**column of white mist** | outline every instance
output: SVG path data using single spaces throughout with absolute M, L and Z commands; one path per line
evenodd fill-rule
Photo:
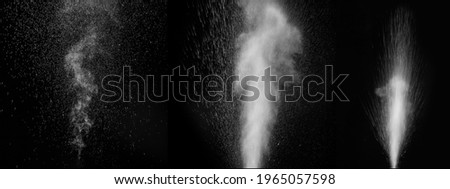
M 285 15 L 280 7 L 274 1 L 267 1 L 252 0 L 248 1 L 243 1 L 248 31 L 240 35 L 240 51 L 238 55 L 236 73 L 242 78 L 250 75 L 259 77 L 259 81 L 249 85 L 257 87 L 261 95 L 256 101 L 244 102 L 241 113 L 242 128 L 241 145 L 241 150 L 244 167 L 249 168 L 254 168 L 261 167 L 263 155 L 267 152 L 271 128 L 275 121 L 277 113 L 276 103 L 272 102 L 265 98 L 264 93 L 264 85 L 260 76 L 264 75 L 264 69 L 271 67 L 271 73 L 275 75 L 290 74 L 294 73 L 292 54 L 296 52 L 300 43 L 300 32 L 294 27 L 289 24 Z M 277 85 L 272 82 L 270 91 L 272 95 L 278 96 Z M 247 90 L 245 95 L 252 95 Z
M 388 46 L 386 46 L 387 50 L 384 73 L 382 73 L 386 83 L 382 83 L 385 87 L 379 89 L 379 94 L 385 99 L 382 108 L 382 120 L 381 124 L 383 128 L 381 134 L 384 141 L 386 150 L 389 155 L 390 163 L 392 168 L 397 168 L 398 164 L 399 158 L 405 146 L 405 141 L 409 128 L 412 124 L 415 107 L 416 102 L 412 102 L 417 97 L 417 85 L 413 82 L 418 79 L 412 78 L 414 63 L 414 54 L 413 43 L 410 28 L 410 16 L 405 10 L 401 9 L 395 15 L 391 21 Z
M 401 153 L 405 135 L 407 130 L 408 118 L 408 104 L 410 104 L 408 94 L 410 83 L 409 75 L 410 70 L 408 64 L 407 54 L 405 50 L 409 49 L 403 45 L 407 45 L 401 41 L 397 41 L 392 50 L 393 51 L 392 58 L 391 56 L 393 70 L 387 87 L 388 89 L 387 103 L 385 109 L 387 109 L 385 117 L 387 118 L 385 126 L 388 142 L 391 167 L 396 168 L 398 163 L 399 155 Z

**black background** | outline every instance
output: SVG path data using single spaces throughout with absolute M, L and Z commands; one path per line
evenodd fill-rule
M 69 121 L 69 114 L 75 98 L 75 94 L 70 85 L 71 77 L 64 68 L 64 57 L 70 48 L 84 37 L 83 27 L 75 24 L 64 28 L 64 14 L 59 13 L 62 4 L 54 2 L 3 2 L 2 9 L 2 31 L 1 98 L 1 145 L 1 167 L 11 168 L 167 168 L 167 105 L 163 103 L 158 104 L 154 103 L 126 102 L 108 103 L 100 102 L 101 89 L 89 106 L 89 113 L 95 124 L 85 138 L 86 147 L 82 151 L 81 159 L 77 159 L 77 151 L 71 143 L 73 136 Z M 77 23 L 89 22 L 93 20 L 102 20 L 99 31 L 101 38 L 98 42 L 100 51 L 92 61 L 84 63 L 95 77 L 95 82 L 99 87 L 101 78 L 109 74 L 121 75 L 123 66 L 127 65 L 131 67 L 133 73 L 141 75 L 151 74 L 160 75 L 167 71 L 167 42 L 166 38 L 167 22 L 166 4 L 162 2 L 119 2 L 120 11 L 113 13 L 114 19 L 104 12 L 97 15 L 68 15 L 67 19 L 72 19 Z
M 27 3 L 24 7 L 7 1 L 1 11 L 7 15 L 2 20 L 2 52 L 0 97 L 1 157 L 0 168 L 233 168 L 240 167 L 239 156 L 230 159 L 223 156 L 226 151 L 218 150 L 216 144 L 210 142 L 216 130 L 208 129 L 208 122 L 198 112 L 211 111 L 202 104 L 169 102 L 161 104 L 143 103 L 94 104 L 98 124 L 107 126 L 94 128 L 88 142 L 93 145 L 85 149 L 87 154 L 82 161 L 77 160 L 76 153 L 68 142 L 72 134 L 66 127 L 72 99 L 68 90 L 67 76 L 61 63 L 68 44 L 61 37 L 62 30 L 54 19 L 56 8 L 53 3 Z M 351 74 L 342 87 L 351 102 L 282 105 L 281 109 L 295 112 L 277 117 L 283 120 L 275 126 L 271 140 L 271 150 L 264 167 L 269 168 L 389 168 L 388 159 L 364 110 L 365 96 L 374 90 L 370 82 L 376 74 L 375 70 L 382 50 L 383 33 L 391 15 L 399 7 L 406 7 L 413 13 L 418 51 L 424 63 L 426 100 L 416 124 L 410 141 L 400 161 L 400 168 L 450 168 L 448 148 L 450 131 L 448 121 L 447 78 L 447 50 L 444 29 L 448 23 L 444 2 L 431 1 L 352 0 L 306 1 L 284 0 L 283 4 L 291 9 L 289 14 L 295 23 L 310 28 L 305 37 L 318 43 L 310 48 L 313 55 L 307 57 L 306 65 L 313 65 L 305 72 L 321 74 L 324 64 L 334 64 L 335 73 Z M 96 68 L 100 75 L 111 73 L 119 74 L 123 65 L 131 65 L 134 73 L 141 75 L 169 73 L 171 68 L 181 65 L 185 66 L 198 64 L 194 62 L 181 62 L 184 48 L 188 45 L 185 39 L 192 24 L 198 24 L 200 14 L 195 10 L 205 2 L 188 0 L 171 0 L 165 5 L 159 1 L 137 3 L 123 2 L 119 19 L 123 17 L 121 27 L 111 26 L 114 48 L 107 49 L 121 58 L 109 61 L 104 68 Z M 201 40 L 205 33 L 198 31 L 198 36 L 189 41 Z M 237 151 L 240 149 L 231 147 L 228 151 Z M 301 9 L 302 13 L 295 13 L 296 8 Z M 118 37 L 113 33 L 122 33 Z M 312 16 L 308 19 L 301 16 Z
M 328 104 L 303 105 L 316 112 L 305 115 L 304 120 L 294 120 L 290 123 L 300 125 L 317 124 L 306 129 L 293 126 L 291 130 L 274 129 L 272 142 L 278 142 L 277 137 L 284 138 L 278 134 L 293 134 L 299 138 L 288 137 L 288 141 L 281 140 L 282 146 L 271 146 L 270 158 L 266 159 L 265 167 L 270 168 L 389 168 L 389 159 L 378 139 L 378 135 L 365 110 L 367 102 L 366 96 L 374 91 L 373 79 L 377 74 L 376 70 L 383 52 L 383 38 L 392 15 L 401 6 L 411 11 L 414 19 L 413 30 L 424 74 L 423 83 L 423 90 L 427 90 L 425 98 L 426 104 L 422 107 L 406 149 L 400 160 L 400 168 L 448 168 L 450 156 L 445 149 L 450 142 L 448 135 L 449 129 L 446 125 L 446 108 L 448 104 L 445 96 L 446 80 L 445 49 L 444 36 L 445 11 L 441 10 L 444 5 L 436 1 L 350 1 L 305 1 L 312 10 L 308 13 L 315 14 L 317 23 L 311 24 L 313 29 L 319 29 L 319 36 L 315 36 L 321 43 L 332 46 L 324 49 L 331 50 L 333 55 L 326 64 L 334 65 L 335 73 L 346 73 L 350 75 L 341 87 L 351 102 L 335 102 Z M 200 128 L 206 127 L 207 122 L 192 110 L 203 104 L 178 103 L 172 102 L 170 106 L 170 117 L 175 115 L 176 119 L 169 119 L 170 140 L 169 157 L 172 168 L 226 168 L 230 166 L 209 143 Z M 197 15 L 195 9 L 197 3 L 181 2 L 169 3 L 170 47 L 175 52 L 180 52 L 185 45 L 181 41 L 189 25 L 196 22 L 202 15 Z M 287 7 L 297 7 L 296 1 L 283 1 Z M 175 65 L 191 65 L 174 58 Z M 330 32 L 320 31 L 320 25 L 326 25 L 324 28 L 334 30 Z M 303 143 L 303 148 L 295 148 L 297 143 Z M 318 52 L 318 56 L 328 56 L 321 52 Z M 335 37 L 331 39 L 323 33 Z M 275 125 L 283 128 L 287 125 Z M 315 113 L 320 116 L 312 118 Z M 175 53 L 175 57 L 183 55 Z M 320 68 L 316 68 L 320 74 Z M 296 20 L 302 22 L 301 18 Z
M 443 42 L 444 33 L 442 27 L 446 12 L 441 10 L 443 5 L 434 1 L 341 1 L 337 4 L 339 9 L 337 60 L 335 67 L 351 75 L 343 90 L 348 92 L 351 103 L 334 103 L 334 111 L 337 118 L 338 153 L 337 164 L 339 168 L 388 168 L 387 156 L 383 154 L 383 150 L 377 139 L 375 131 L 370 127 L 370 123 L 364 110 L 365 101 L 364 96 L 373 92 L 373 86 L 368 85 L 375 75 L 380 55 L 382 51 L 383 32 L 385 32 L 392 12 L 399 7 L 405 7 L 413 13 L 414 21 L 416 42 L 425 78 L 419 79 L 424 83 L 423 90 L 426 90 L 425 103 L 413 129 L 412 137 L 400 161 L 400 168 L 449 168 L 449 155 L 444 148 L 449 142 L 447 135 L 449 128 L 445 126 L 446 119 L 445 110 L 448 104 L 445 97 L 446 73 L 445 56 Z

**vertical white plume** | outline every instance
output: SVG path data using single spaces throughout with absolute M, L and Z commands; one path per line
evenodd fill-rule
M 294 74 L 294 70 L 292 57 L 299 49 L 301 37 L 299 30 L 288 23 L 286 16 L 281 8 L 273 1 L 250 0 L 241 2 L 245 11 L 247 32 L 241 34 L 239 41 L 240 49 L 238 56 L 236 72 L 242 78 L 250 75 L 259 77 L 259 81 L 251 85 L 256 86 L 260 92 L 260 96 L 256 101 L 248 102 L 243 102 L 243 106 L 241 115 L 242 125 L 241 149 L 243 158 L 244 167 L 249 168 L 256 168 L 262 166 L 262 157 L 268 150 L 268 146 L 270 135 L 270 131 L 275 121 L 277 114 L 276 102 L 270 102 L 264 95 L 264 84 L 261 80 L 260 76 L 264 75 L 264 70 L 270 67 L 272 75 Z M 273 83 L 270 90 L 272 95 L 278 96 L 277 85 Z

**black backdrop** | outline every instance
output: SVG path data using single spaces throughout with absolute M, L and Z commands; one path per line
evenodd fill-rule
M 28 3 L 24 7 L 5 1 L 2 10 L 6 15 L 2 21 L 2 46 L 0 115 L 1 137 L 1 168 L 208 168 L 232 168 L 241 166 L 237 141 L 238 133 L 229 137 L 234 140 L 218 139 L 224 143 L 232 144 L 225 148 L 210 140 L 215 138 L 215 129 L 209 126 L 212 120 L 207 120 L 199 114 L 212 110 L 201 103 L 181 103 L 173 101 L 158 104 L 143 103 L 96 104 L 96 123 L 104 126 L 94 128 L 89 138 L 90 143 L 83 161 L 77 160 L 76 153 L 68 142 L 71 136 L 67 116 L 72 101 L 68 91 L 67 77 L 61 63 L 67 46 L 54 19 L 56 9 L 52 3 Z M 389 168 L 388 160 L 364 109 L 366 95 L 373 92 L 373 86 L 367 83 L 373 79 L 382 48 L 383 33 L 390 15 L 398 6 L 406 6 L 414 15 L 416 40 L 426 75 L 423 80 L 427 91 L 426 102 L 417 121 L 407 148 L 400 161 L 400 168 L 450 168 L 448 146 L 450 142 L 448 122 L 447 77 L 447 48 L 445 28 L 448 22 L 444 2 L 430 1 L 353 0 L 307 1 L 286 0 L 282 3 L 289 8 L 288 14 L 293 17 L 292 22 L 310 29 L 304 36 L 318 44 L 313 46 L 306 65 L 317 65 L 309 67 L 307 73 L 322 74 L 324 64 L 334 65 L 335 73 L 349 73 L 349 77 L 342 86 L 351 102 L 283 105 L 294 113 L 277 117 L 282 121 L 275 126 L 271 140 L 271 151 L 264 164 L 268 168 Z M 142 75 L 170 73 L 171 68 L 181 65 L 185 67 L 199 64 L 196 59 L 183 52 L 190 42 L 201 41 L 209 29 L 198 30 L 196 37 L 186 39 L 193 26 L 201 28 L 199 20 L 209 16 L 200 14 L 196 10 L 207 1 L 173 0 L 166 4 L 161 1 L 141 2 L 135 5 L 129 2 L 122 2 L 119 18 L 123 22 L 119 28 L 113 28 L 110 34 L 116 35 L 108 50 L 121 58 L 109 61 L 106 67 L 98 68 L 99 74 L 120 73 L 122 65 L 131 65 L 134 73 Z M 238 126 L 231 123 L 229 133 L 237 130 Z

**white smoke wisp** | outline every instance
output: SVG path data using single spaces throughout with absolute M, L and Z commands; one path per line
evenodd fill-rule
M 258 88 L 260 95 L 256 101 L 248 102 L 243 102 L 241 116 L 242 126 L 241 149 L 244 167 L 249 168 L 257 168 L 262 166 L 262 157 L 266 152 L 267 154 L 271 128 L 275 122 L 277 114 L 277 106 L 276 102 L 270 102 L 264 95 L 264 84 L 261 80 L 260 76 L 264 75 L 264 70 L 270 67 L 272 75 L 281 75 L 294 74 L 293 60 L 291 56 L 299 50 L 301 37 L 299 30 L 295 27 L 289 24 L 285 14 L 281 8 L 273 1 L 248 0 L 242 2 L 245 11 L 247 32 L 243 33 L 239 38 L 239 43 L 240 51 L 237 58 L 236 72 L 241 79 L 246 76 L 259 76 L 258 82 L 249 84 Z M 278 96 L 277 85 L 272 82 L 270 91 L 272 95 Z M 240 88 L 237 90 L 242 92 Z
M 85 145 L 83 137 L 88 133 L 93 124 L 93 122 L 89 116 L 88 111 L 89 106 L 92 100 L 93 95 L 97 94 L 98 88 L 94 81 L 94 77 L 89 70 L 83 67 L 84 61 L 87 59 L 92 59 L 95 50 L 97 35 L 93 27 L 84 38 L 79 41 L 76 45 L 72 46 L 65 58 L 65 67 L 69 74 L 73 76 L 71 85 L 75 89 L 77 97 L 76 101 L 71 110 L 70 117 L 71 125 L 73 128 L 73 133 L 75 138 L 72 142 L 76 147 L 78 151 L 78 156 L 80 159 L 81 152 Z
M 76 34 L 80 33 L 81 39 L 75 44 L 69 48 L 64 60 L 64 66 L 71 80 L 71 89 L 76 93 L 76 97 L 71 109 L 69 117 L 70 121 L 70 125 L 74 138 L 71 143 L 74 145 L 78 152 L 78 158 L 81 159 L 81 153 L 85 146 L 85 138 L 94 124 L 93 117 L 90 113 L 91 109 L 90 107 L 94 98 L 98 91 L 98 86 L 94 83 L 95 76 L 89 69 L 93 69 L 93 62 L 95 54 L 104 53 L 99 43 L 104 36 L 102 32 L 109 18 L 116 23 L 119 23 L 115 16 L 118 2 L 115 0 L 62 0 L 62 7 L 59 11 L 62 26 L 70 33 Z

